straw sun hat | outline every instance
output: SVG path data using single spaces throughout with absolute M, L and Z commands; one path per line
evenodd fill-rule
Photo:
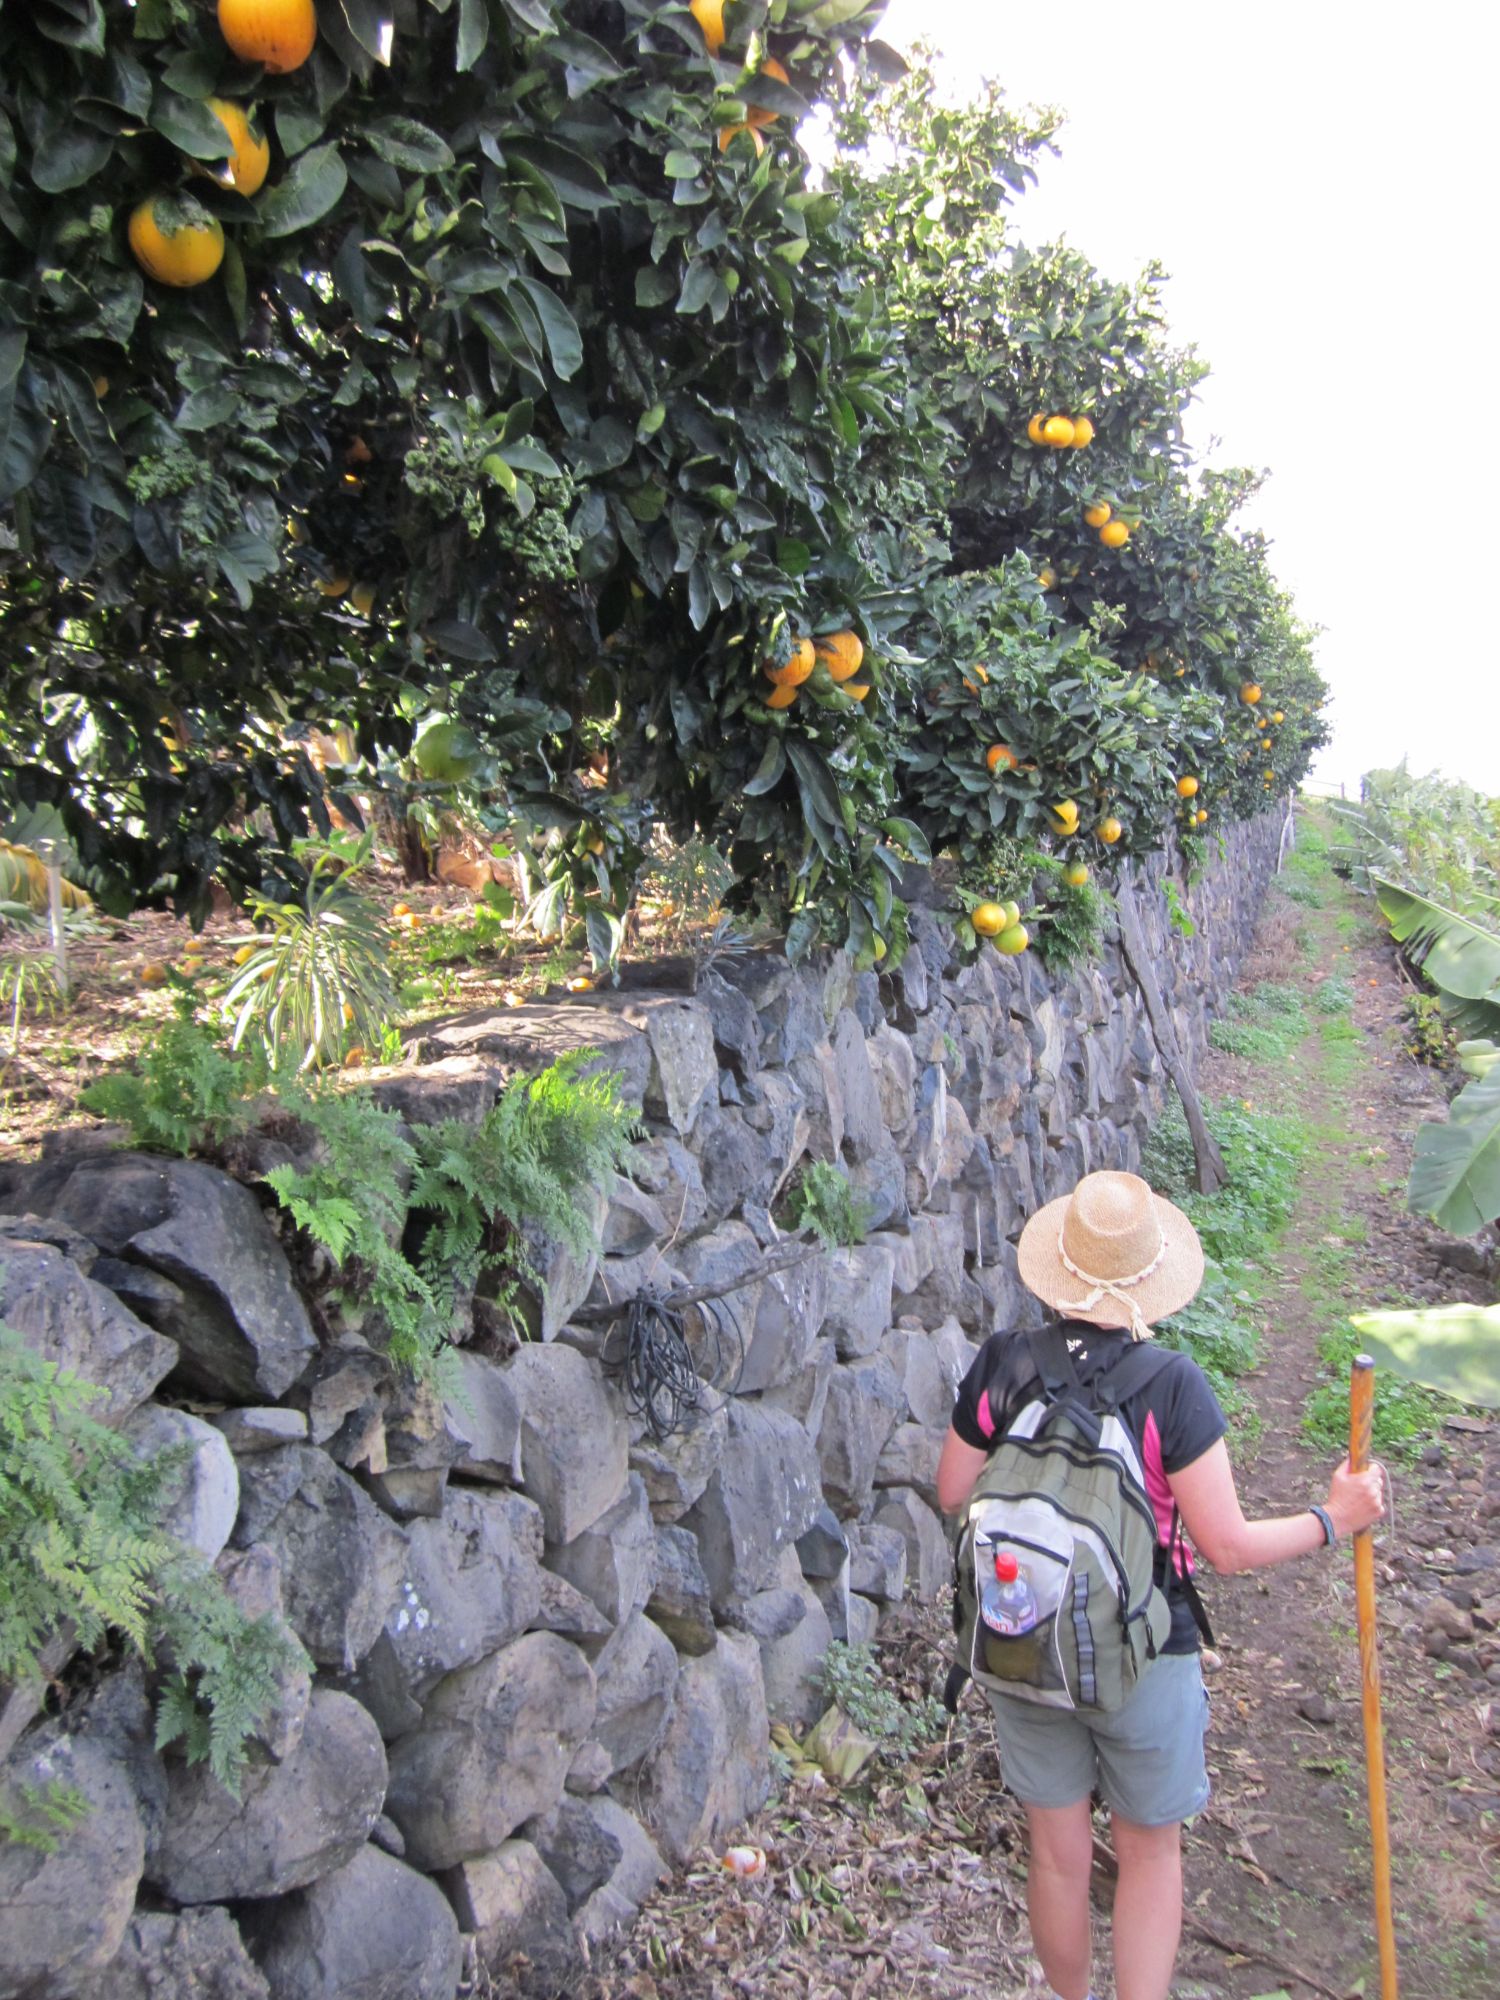
M 1130 1328 L 1134 1339 L 1148 1338 L 1155 1323 L 1188 1303 L 1200 1287 L 1204 1268 L 1204 1253 L 1193 1225 L 1182 1211 L 1152 1191 L 1142 1178 L 1128 1173 L 1108 1171 L 1087 1175 L 1069 1195 L 1048 1203 L 1027 1222 L 1018 1243 L 1019 1274 L 1028 1289 L 1056 1311 L 1107 1327 Z

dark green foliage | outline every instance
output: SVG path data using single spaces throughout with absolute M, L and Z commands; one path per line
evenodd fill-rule
M 451 795 L 411 763 L 415 731 L 438 710 L 472 736 L 489 830 L 512 839 L 537 930 L 584 918 L 596 966 L 611 966 L 651 826 L 722 845 L 736 877 L 729 902 L 774 917 L 794 958 L 822 940 L 899 961 L 901 864 L 986 831 L 1044 837 L 1049 799 L 1077 795 L 1083 844 L 1106 811 L 1126 823 L 1117 855 L 1156 846 L 1174 816 L 1173 773 L 1198 770 L 1218 815 L 1260 810 L 1265 761 L 1282 788 L 1323 735 L 1307 639 L 1270 577 L 1263 541 L 1233 524 L 1255 482 L 1243 474 L 1188 476 L 1180 420 L 1203 365 L 1169 344 L 1156 274 L 1119 286 L 1067 249 L 1019 250 L 1004 213 L 1050 143 L 1054 119 L 1010 112 L 997 88 L 962 110 L 940 105 L 924 64 L 893 84 L 889 56 L 865 49 L 881 6 L 734 0 L 716 60 L 686 9 L 645 0 L 464 0 L 460 7 L 326 8 L 313 61 L 254 85 L 274 150 L 269 183 L 249 200 L 192 174 L 226 151 L 203 97 L 246 90 L 207 5 L 0 10 L 0 507 L 0 795 L 53 803 L 65 813 L 86 882 L 114 905 L 168 897 L 201 910 L 211 879 L 287 898 L 296 839 L 383 788 L 420 821 Z M 186 291 L 142 278 L 124 234 L 135 201 L 182 185 L 194 189 L 229 239 L 221 273 Z M 769 711 L 761 666 L 799 636 L 856 628 L 869 651 L 863 704 L 818 669 L 790 711 Z M 1095 419 L 1088 451 L 1041 453 L 1024 439 L 1028 414 L 1060 402 Z M 1251 665 L 1288 718 L 1264 757 L 1234 691 Z M 1117 555 L 1080 527 L 1081 508 L 1100 492 L 1140 527 Z M 795 126 L 814 102 L 832 111 L 837 159 L 815 176 Z M 718 145 L 752 101 L 775 113 L 761 158 L 745 137 Z M 1031 765 L 994 782 L 975 758 L 998 733 Z M 341 730 L 339 762 L 308 755 L 307 726 Z M 991 691 L 973 708 L 961 677 L 988 659 Z M 772 53 L 791 71 L 790 86 L 757 74 Z
M 854 1646 L 835 1640 L 816 1669 L 820 1692 L 840 1709 L 855 1727 L 876 1742 L 878 1756 L 887 1763 L 902 1764 L 945 1734 L 950 1719 L 941 1702 L 931 1695 L 908 1701 L 891 1682 L 870 1645 Z
M 189 1759 L 207 1758 L 216 1776 L 233 1790 L 252 1732 L 276 1700 L 279 1676 L 302 1659 L 300 1650 L 270 1618 L 251 1620 L 229 1599 L 210 1565 L 156 1526 L 182 1472 L 182 1453 L 140 1460 L 125 1441 L 86 1414 L 99 1392 L 36 1356 L 7 1328 L 0 1330 L 0 1678 L 26 1683 L 38 1674 L 41 1649 L 68 1625 L 86 1651 L 115 1633 L 148 1662 L 162 1648 L 174 1663 L 158 1712 L 158 1743 L 184 1738 Z

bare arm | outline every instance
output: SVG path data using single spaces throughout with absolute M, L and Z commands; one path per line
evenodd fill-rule
M 1166 1476 L 1189 1538 L 1215 1570 L 1227 1573 L 1271 1566 L 1324 1546 L 1323 1526 L 1310 1511 L 1247 1521 L 1243 1513 L 1225 1443 L 1221 1439 L 1191 1465 Z M 1383 1473 L 1378 1464 L 1357 1475 L 1344 1462 L 1332 1475 L 1325 1505 L 1341 1538 L 1371 1525 L 1384 1514 Z
M 970 1495 L 988 1454 L 965 1443 L 950 1425 L 941 1453 L 936 1480 L 939 1503 L 944 1513 L 953 1514 L 961 1510 Z

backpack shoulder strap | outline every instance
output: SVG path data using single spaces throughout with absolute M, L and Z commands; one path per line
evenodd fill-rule
M 1064 1422 L 1069 1422 L 1092 1447 L 1098 1444 L 1102 1426 L 1091 1389 L 1082 1382 L 1060 1321 L 1029 1332 L 1026 1337 L 1037 1373 L 1042 1382 L 1048 1406 L 1037 1436 Z
M 1159 1349 L 1148 1343 L 1137 1342 L 1131 1345 L 1102 1371 L 1091 1386 L 1094 1395 L 1105 1407 L 1116 1408 L 1127 1398 L 1143 1389 L 1175 1359 L 1175 1350 Z

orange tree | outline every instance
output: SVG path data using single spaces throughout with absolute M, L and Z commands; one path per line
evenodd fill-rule
M 198 0 L 42 0 L 0 9 L 0 621 L 0 798 L 60 806 L 91 885 L 117 904 L 152 894 L 201 908 L 210 878 L 275 886 L 294 838 L 410 747 L 426 717 L 449 717 L 497 822 L 551 830 L 550 920 L 570 898 L 608 954 L 652 818 L 726 843 L 740 901 L 776 910 L 796 951 L 825 936 L 869 959 L 903 943 L 900 859 L 969 838 L 967 766 L 945 793 L 943 771 L 1001 724 L 1036 746 L 985 795 L 1018 832 L 1063 783 L 1125 820 L 1124 846 L 1149 846 L 1171 819 L 1163 792 L 1183 751 L 1218 754 L 1225 680 L 1262 654 L 1246 618 L 1211 644 L 1212 607 L 1175 428 L 1194 367 L 1165 348 L 1148 291 L 1114 291 L 1060 255 L 1003 266 L 995 188 L 1024 186 L 1049 129 L 996 111 L 944 115 L 869 33 L 875 0 L 456 0 L 391 10 L 387 0 L 318 0 L 315 43 L 300 60 L 294 0 L 267 69 L 237 53 Z M 1084 481 L 1107 479 L 1120 511 L 1180 520 L 1184 554 L 1168 581 L 1152 571 L 1150 532 L 1107 565 L 1096 541 L 1040 597 L 1034 579 L 1075 528 Z M 884 167 L 841 165 L 819 185 L 793 127 L 819 96 L 837 101 L 850 143 L 883 117 L 902 142 Z M 1038 399 L 1097 413 L 1090 450 L 1039 456 L 1024 427 Z M 952 667 L 993 644 L 1012 670 L 977 711 L 948 702 Z M 308 724 L 344 724 L 357 755 L 325 775 L 296 746 Z M 1252 602 L 1298 643 L 1254 548 L 1239 541 Z M 1183 683 L 1150 689 L 1132 672 L 1168 645 L 1193 654 Z M 1284 763 L 1293 772 L 1306 728 L 1294 718 Z
M 0 576 L 7 792 L 62 807 L 93 885 L 120 901 L 161 888 L 201 905 L 210 875 L 253 884 L 323 806 L 322 779 L 285 738 L 301 722 L 350 723 L 364 762 L 407 751 L 420 716 L 443 710 L 476 733 L 516 810 L 593 822 L 598 794 L 579 777 L 602 734 L 619 787 L 672 821 L 745 836 L 783 909 L 816 896 L 836 912 L 860 880 L 883 907 L 890 778 L 860 704 L 820 676 L 794 722 L 763 707 L 762 656 L 786 634 L 843 628 L 869 585 L 853 543 L 860 430 L 884 422 L 895 347 L 876 310 L 872 267 L 789 135 L 844 45 L 860 36 L 859 6 L 736 3 L 722 44 L 686 4 L 475 0 L 390 13 L 380 0 L 324 0 L 311 57 L 283 74 L 242 62 L 206 8 L 167 0 L 106 12 L 87 0 L 0 11 L 0 493 L 14 526 Z M 617 909 L 634 859 L 626 827 L 579 843 L 580 887 Z M 271 148 L 265 184 L 248 196 L 233 184 L 235 138 L 209 100 L 240 104 Z M 201 238 L 223 236 L 216 269 L 191 253 Z M 784 774 L 765 764 L 771 737 L 788 739 Z M 126 226 L 146 202 L 150 242 Z M 792 85 L 762 71 L 772 47 Z M 163 248 L 190 253 L 163 278 Z
M 1004 209 L 1051 136 L 1047 122 L 1017 119 L 994 90 L 959 110 L 935 102 L 930 74 L 916 70 L 892 88 L 859 90 L 845 115 L 839 184 L 888 254 L 887 309 L 901 330 L 908 368 L 947 445 L 941 477 L 951 536 L 950 587 L 927 596 L 920 649 L 930 663 L 917 726 L 902 764 L 910 810 L 983 863 L 983 836 L 1049 836 L 1075 857 L 1101 858 L 1095 828 L 1122 823 L 1113 855 L 1154 847 L 1174 819 L 1183 835 L 1260 808 L 1266 790 L 1295 780 L 1323 735 L 1308 639 L 1272 580 L 1260 538 L 1235 531 L 1233 514 L 1255 488 L 1247 475 L 1191 475 L 1180 421 L 1204 367 L 1168 344 L 1155 270 L 1131 287 L 1108 283 L 1068 249 L 1030 251 L 1009 240 Z M 1048 445 L 1039 425 L 1049 413 L 1087 419 L 1074 447 Z M 1045 808 L 1059 798 L 1079 804 L 1079 827 L 1070 833 Z M 1238 691 L 1252 679 L 1263 684 L 1263 706 L 1242 704 Z M 1032 599 L 1017 617 L 1015 591 L 1029 573 Z M 984 758 L 996 743 L 1015 753 L 990 770 Z M 1011 157 L 1020 171 L 985 171 L 996 157 Z M 1197 787 L 1190 803 L 1176 789 L 1181 776 Z M 998 628 L 985 620 L 1005 604 Z

